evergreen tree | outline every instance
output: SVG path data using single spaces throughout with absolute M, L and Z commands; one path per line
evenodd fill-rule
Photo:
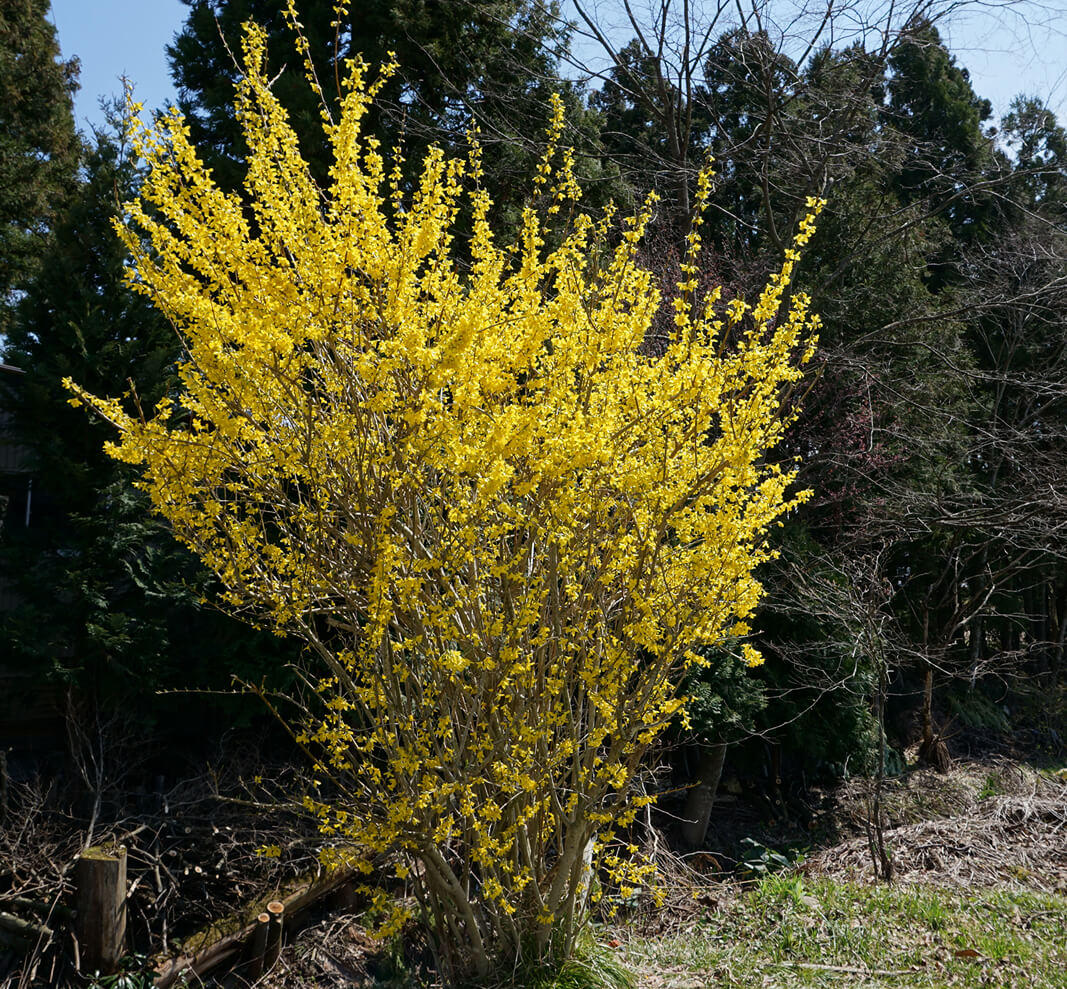
M 897 186 L 906 202 L 925 200 L 946 218 L 956 239 L 963 243 L 988 232 L 992 216 L 992 197 L 968 191 L 992 164 L 992 141 L 983 133 L 982 125 L 992 115 L 991 103 L 974 93 L 968 73 L 946 49 L 935 26 L 921 23 L 891 55 L 886 118 L 894 128 L 914 141 L 900 172 Z M 939 268 L 933 274 L 947 277 L 951 271 Z
M 47 20 L 49 0 L 4 0 L 0 5 L 0 339 L 4 334 L 13 296 L 34 270 L 56 210 L 73 185 L 80 144 L 75 132 L 71 99 L 77 87 L 78 61 L 61 61 L 53 25 Z
M 62 379 L 95 380 L 102 388 L 125 380 L 128 407 L 149 410 L 176 387 L 175 363 L 180 348 L 172 328 L 150 302 L 123 283 L 128 256 L 111 225 L 139 186 L 140 168 L 120 136 L 100 132 L 85 157 L 82 180 L 59 219 L 40 266 L 17 307 L 8 342 L 8 358 L 25 372 L 2 399 L 33 470 L 34 493 L 29 525 L 9 524 L 0 541 L 0 561 L 19 606 L 0 616 L 0 651 L 44 678 L 60 678 L 111 703 L 135 696 L 140 715 L 158 713 L 151 691 L 164 687 L 227 686 L 233 672 L 259 679 L 284 653 L 249 630 L 199 605 L 208 583 L 203 569 L 175 543 L 163 523 L 149 513 L 147 499 L 134 488 L 131 472 L 104 455 L 107 425 L 69 406 Z
M 1055 223 L 1063 220 L 1063 210 L 1067 203 L 1067 132 L 1043 101 L 1033 96 L 1019 96 L 1011 101 L 1008 113 L 1001 122 L 1000 138 L 1015 157 L 1014 178 L 1011 201 L 1025 210 L 1036 211 L 1046 220 Z M 1022 222 L 1022 217 L 1014 215 L 1015 224 Z
M 466 145 L 468 129 L 479 127 L 487 183 L 508 225 L 515 220 L 525 191 L 524 180 L 536 159 L 548 119 L 548 97 L 554 91 L 562 92 L 568 105 L 569 143 L 582 146 L 592 141 L 592 129 L 575 85 L 559 77 L 556 53 L 567 44 L 567 29 L 554 2 L 546 0 L 436 0 L 364 0 L 338 22 L 334 0 L 302 0 L 298 5 L 301 26 L 328 106 L 335 107 L 345 59 L 361 56 L 369 66 L 372 79 L 393 52 L 399 68 L 378 96 L 364 126 L 388 151 L 403 140 L 409 181 L 432 143 L 454 150 Z M 239 187 L 247 151 L 238 125 L 229 112 L 240 72 L 242 24 L 252 19 L 268 31 L 267 55 L 273 91 L 287 110 L 312 175 L 321 189 L 328 185 L 329 153 L 321 138 L 321 104 L 306 83 L 285 14 L 286 0 L 183 0 L 190 8 L 185 27 L 168 50 L 171 69 L 193 140 L 222 188 Z M 598 158 L 581 155 L 578 176 L 604 200 Z
M 973 503 L 948 505 L 950 523 L 965 530 L 974 548 L 975 572 L 967 578 L 971 595 L 993 597 L 976 618 L 967 648 L 957 660 L 967 671 L 996 667 L 1001 671 L 1020 665 L 1045 688 L 1053 687 L 1063 664 L 1067 608 L 1067 574 L 1064 567 L 1063 505 L 1067 393 L 1067 135 L 1052 113 L 1036 99 L 1020 97 L 1013 101 L 999 133 L 1015 159 L 1002 158 L 1007 191 L 998 204 L 994 235 L 967 251 L 964 289 L 976 306 L 968 327 L 978 367 L 976 390 L 979 398 L 968 459 L 976 491 Z

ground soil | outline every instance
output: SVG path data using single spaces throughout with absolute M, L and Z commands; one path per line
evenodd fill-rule
M 266 789 L 249 758 L 238 764 L 230 757 L 228 775 L 215 771 L 146 798 L 149 809 L 127 808 L 118 823 L 98 828 L 98 835 L 120 836 L 131 849 L 133 930 L 143 957 L 161 950 L 159 927 L 169 932 L 168 949 L 200 924 L 270 894 L 310 865 L 315 836 Z M 883 784 L 884 836 L 892 856 L 895 881 L 957 887 L 1011 887 L 1067 896 L 1067 772 L 1054 765 L 1039 769 L 1018 755 L 988 753 L 958 762 L 946 773 L 917 767 Z M 674 854 L 665 835 L 657 834 L 652 842 L 672 892 L 663 909 L 641 908 L 628 921 L 649 935 L 675 927 L 694 911 L 724 905 L 761 864 L 781 864 L 773 855 L 794 859 L 805 874 L 859 882 L 875 881 L 867 835 L 872 784 L 856 779 L 830 786 L 809 788 L 801 805 L 775 812 L 764 800 L 725 799 L 716 810 L 707 849 L 689 855 Z M 407 949 L 386 948 L 369 934 L 366 918 L 358 912 L 309 915 L 272 972 L 258 983 L 267 989 L 432 985 L 431 957 L 416 937 Z M 5 852 L 13 863 L 0 896 L 58 902 L 70 892 L 69 865 L 79 837 L 62 833 L 66 813 L 49 813 L 46 793 L 32 820 L 22 819 L 23 845 L 14 844 L 15 830 L 8 828 Z M 60 930 L 55 943 L 36 952 L 32 979 L 23 961 L 0 946 L 0 988 L 73 984 L 68 935 Z M 280 858 L 255 856 L 254 847 L 276 842 L 280 832 L 288 847 Z M 215 984 L 239 987 L 245 983 L 232 976 Z M 273 802 L 273 821 L 263 810 Z
M 1007 887 L 1067 895 L 1067 772 L 1035 769 L 1015 757 L 990 755 L 955 763 L 947 773 L 918 767 L 884 784 L 885 836 L 895 864 L 895 881 L 957 887 Z M 812 849 L 797 866 L 806 875 L 861 882 L 876 882 L 865 832 L 870 784 L 857 779 L 810 791 L 811 815 L 807 825 L 782 819 L 778 833 L 749 806 L 727 802 L 709 844 L 719 841 L 724 850 L 675 856 L 660 842 L 664 870 L 673 884 L 673 893 L 661 910 L 642 909 L 628 921 L 644 935 L 652 936 L 682 927 L 693 914 L 709 909 L 726 909 L 746 881 L 741 848 L 724 840 L 755 824 L 767 847 L 794 845 L 806 830 L 809 844 L 820 835 L 834 835 L 833 844 Z M 274 989 L 382 985 L 387 973 L 407 964 L 418 970 L 418 960 L 385 957 L 358 917 L 328 917 L 304 931 L 286 951 L 278 967 L 262 985 Z M 395 985 L 418 985 L 411 976 Z M 424 968 L 425 985 L 433 984 Z
M 895 881 L 934 883 L 943 887 L 1018 886 L 1044 893 L 1067 894 L 1067 772 L 1038 769 L 1005 756 L 988 758 L 956 763 L 946 774 L 922 768 L 885 784 L 885 838 L 891 851 Z M 861 833 L 812 854 L 802 866 L 806 871 L 839 879 L 862 880 L 873 873 L 865 827 L 871 786 L 865 781 L 853 781 L 838 788 L 835 798 L 839 816 L 846 816 Z

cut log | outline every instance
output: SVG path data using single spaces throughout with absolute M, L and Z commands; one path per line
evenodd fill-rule
M 234 964 L 244 955 L 249 956 L 252 950 L 248 943 L 255 936 L 260 923 L 258 916 L 252 923 L 242 924 L 238 914 L 220 923 L 214 924 L 184 942 L 181 955 L 175 958 L 156 960 L 155 989 L 167 989 L 178 982 L 183 975 L 199 978 L 227 963 Z M 282 914 L 286 922 L 292 922 L 295 917 L 352 880 L 356 870 L 346 869 L 339 872 L 307 882 L 279 901 L 283 907 Z M 261 901 L 252 909 L 262 911 L 263 906 Z M 270 914 L 267 913 L 268 937 Z
M 17 896 L 0 896 L 0 911 L 15 912 L 13 911 L 29 912 L 43 917 L 47 920 L 54 918 L 64 921 L 72 920 L 74 916 L 74 910 L 61 904 L 35 900 Z
M 124 953 L 126 918 L 126 850 L 124 846 L 103 845 L 86 849 L 80 856 L 77 868 L 77 907 L 76 930 L 83 969 L 86 973 L 109 975 L 115 972 Z
M 270 914 L 265 912 L 258 915 L 254 929 L 247 941 L 246 954 L 247 959 L 243 973 L 248 981 L 255 982 L 263 974 L 265 953 L 267 944 L 270 919 Z
M 280 956 L 283 942 L 283 928 L 285 916 L 285 904 L 280 901 L 272 901 L 267 906 L 267 911 L 269 918 L 266 946 L 264 956 L 264 969 L 269 972 L 276 964 Z
M 26 948 L 35 943 L 47 940 L 52 937 L 53 931 L 44 924 L 37 924 L 6 912 L 0 912 L 0 930 L 10 936 L 4 940 L 11 946 L 19 945 Z

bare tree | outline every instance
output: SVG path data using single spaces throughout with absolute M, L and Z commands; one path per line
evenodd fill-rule
M 599 104 L 608 119 L 630 124 L 630 132 L 604 134 L 669 195 L 675 222 L 688 223 L 690 178 L 710 144 L 721 162 L 719 262 L 736 265 L 727 278 L 759 277 L 809 196 L 830 192 L 822 229 L 835 243 L 805 269 L 805 280 L 825 318 L 823 380 L 810 400 L 818 428 L 797 431 L 791 451 L 807 456 L 806 478 L 824 505 L 808 516 L 820 528 L 826 549 L 845 561 L 876 537 L 890 542 L 902 626 L 901 659 L 923 671 L 922 755 L 944 766 L 946 753 L 932 711 L 934 677 L 1006 674 L 1028 660 L 1032 672 L 1059 676 L 1067 633 L 1067 579 L 1062 568 L 1064 375 L 1062 314 L 1066 308 L 1062 215 L 1033 208 L 1033 187 L 1064 167 L 1049 155 L 1031 154 L 1043 123 L 1016 127 L 1017 162 L 1004 157 L 982 124 L 989 111 L 931 29 L 974 11 L 1046 21 L 1050 12 L 1037 3 L 807 3 L 574 0 L 577 23 L 573 65 L 601 85 Z M 958 101 L 955 135 L 939 129 L 937 91 L 906 90 L 909 66 L 924 61 L 944 75 Z M 836 520 L 825 509 L 828 490 L 840 492 Z

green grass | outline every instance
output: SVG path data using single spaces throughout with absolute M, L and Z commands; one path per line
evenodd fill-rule
M 638 973 L 638 984 L 659 987 L 715 987 L 886 986 L 915 987 L 980 986 L 1067 988 L 1067 897 L 1001 890 L 956 891 L 903 885 L 867 886 L 777 875 L 766 878 L 720 910 L 710 911 L 674 936 L 630 940 L 621 959 Z

